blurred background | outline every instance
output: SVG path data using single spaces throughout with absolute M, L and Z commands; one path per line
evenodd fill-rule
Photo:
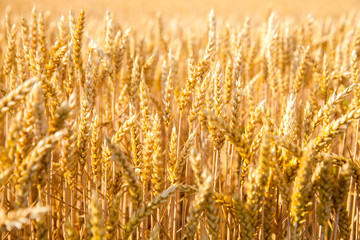
M 265 13 L 271 9 L 282 15 L 291 15 L 296 16 L 311 13 L 315 16 L 323 17 L 324 16 L 334 15 L 338 16 L 343 13 L 356 12 L 360 10 L 360 0 L 274 0 L 270 1 L 262 0 L 179 0 L 175 1 L 169 0 L 60 0 L 56 1 L 52 0 L 0 0 L 0 12 L 5 11 L 6 7 L 10 5 L 12 13 L 23 14 L 28 14 L 34 5 L 41 10 L 51 10 L 51 14 L 54 16 L 61 14 L 67 14 L 64 9 L 71 9 L 77 12 L 84 7 L 88 16 L 97 17 L 104 17 L 106 9 L 110 9 L 114 16 L 120 20 L 125 19 L 133 21 L 139 18 L 143 15 L 152 15 L 160 13 L 165 17 L 168 16 L 187 15 L 200 17 L 207 16 L 211 8 L 214 8 L 216 15 L 225 18 L 229 17 L 234 18 Z

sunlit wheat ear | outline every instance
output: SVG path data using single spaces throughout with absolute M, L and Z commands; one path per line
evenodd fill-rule
M 196 128 L 189 136 L 186 142 L 181 151 L 180 157 L 177 160 L 174 166 L 174 173 L 175 177 L 174 181 L 177 182 L 181 182 L 182 176 L 185 169 L 184 168 L 187 161 L 189 157 L 191 148 L 194 144 L 196 135 Z
M 18 152 L 17 153 L 19 144 L 17 142 L 17 138 L 18 140 L 20 133 L 21 135 L 21 130 L 23 127 L 22 121 L 23 119 L 23 112 L 18 112 L 11 123 L 9 127 L 7 137 L 6 135 L 5 143 L 7 147 L 3 152 L 2 155 L 2 164 L 5 165 L 1 168 L 4 170 L 11 167 L 14 162 L 15 164 L 15 173 L 18 173 L 19 165 L 22 159 L 19 159 Z
M 272 224 L 274 220 L 276 209 L 276 203 L 275 205 L 276 199 L 276 187 L 280 182 L 279 183 L 279 178 L 276 177 L 273 172 L 270 172 L 269 180 L 268 183 L 267 187 L 264 202 L 265 200 L 264 207 L 264 218 L 263 223 L 264 239 L 271 239 L 273 235 L 273 231 Z
M 203 178 L 202 180 L 201 173 L 201 166 L 202 164 L 201 159 L 201 155 L 198 150 L 193 147 L 191 150 L 190 155 L 191 166 L 194 173 L 194 177 L 196 182 L 196 184 L 198 187 L 201 185 Z
M 187 220 L 186 237 L 190 239 L 193 238 L 196 232 L 196 228 L 201 214 L 205 209 L 205 205 L 208 198 L 211 197 L 211 185 L 212 179 L 208 172 L 206 170 L 204 173 L 204 179 L 202 184 L 199 188 L 198 191 L 195 196 L 195 199 L 192 206 L 191 207 L 189 217 L 188 215 Z
M 90 219 L 91 231 L 92 239 L 102 239 L 105 235 L 104 224 L 102 216 L 101 204 L 100 203 L 99 197 L 96 192 L 93 192 L 92 195 L 89 208 L 90 212 Z
M 15 67 L 16 61 L 15 63 L 16 49 L 16 38 L 17 34 L 16 29 L 14 24 L 8 31 L 9 33 L 8 40 L 8 44 L 7 51 L 4 62 L 3 71 L 4 76 L 8 79 L 10 76 L 10 72 L 11 72 L 13 67 Z
M 186 81 L 186 85 L 182 92 L 181 99 L 179 107 L 180 113 L 182 113 L 189 102 L 191 93 L 193 92 L 196 82 L 200 82 L 205 76 L 210 67 L 211 61 L 216 49 L 216 20 L 215 15 L 213 11 L 209 15 L 209 23 L 208 44 L 204 56 L 191 73 L 188 77 Z
M 144 138 L 144 145 L 142 157 L 143 157 L 142 162 L 142 168 L 141 179 L 143 183 L 144 186 L 146 186 L 151 176 L 152 164 L 154 148 L 154 142 L 155 142 L 154 138 L 155 134 L 154 129 L 153 129 L 146 132 Z
M 173 126 L 170 139 L 169 148 L 169 158 L 168 165 L 169 179 L 172 184 L 175 183 L 177 176 L 176 172 L 175 171 L 175 167 L 178 161 L 177 152 L 177 143 L 178 139 L 176 127 L 174 126 Z
M 17 176 L 16 186 L 17 192 L 17 206 L 22 207 L 26 206 L 26 199 L 29 194 L 29 190 L 30 186 L 34 183 L 39 183 L 39 180 L 43 177 L 38 174 L 43 171 L 47 172 L 49 164 L 49 154 L 53 148 L 57 145 L 62 136 L 64 135 L 65 131 L 63 130 L 47 136 L 40 141 L 38 143 L 36 146 L 29 154 L 21 165 L 20 168 L 20 176 Z
M 119 212 L 118 209 L 120 205 L 121 196 L 119 194 L 115 196 L 115 199 L 114 199 L 110 209 L 109 210 L 109 216 L 107 221 L 105 225 L 106 235 L 105 233 L 105 238 L 109 240 L 114 238 L 116 236 L 117 226 L 119 216 Z
M 303 52 L 301 56 L 301 61 L 297 70 L 296 75 L 294 91 L 295 95 L 296 95 L 299 93 L 301 85 L 302 85 L 304 80 L 305 80 L 305 74 L 308 56 L 309 52 L 309 48 L 307 47 Z
M 139 223 L 142 222 L 145 217 L 149 216 L 152 212 L 158 208 L 163 204 L 168 201 L 170 197 L 172 197 L 174 193 L 179 185 L 175 184 L 170 187 L 162 192 L 158 195 L 151 201 L 145 203 L 143 207 L 136 211 L 132 217 L 127 223 L 124 228 L 125 231 L 124 236 L 125 240 L 131 234 Z
M 243 78 L 244 64 L 244 58 L 242 48 L 240 48 L 237 54 L 236 59 L 234 65 L 233 76 L 233 81 L 235 84 L 235 88 L 233 98 L 231 117 L 231 127 L 234 128 L 238 128 L 240 113 L 239 109 L 241 101 L 243 84 L 244 80 Z
M 142 132 L 145 133 L 148 131 L 149 131 L 150 126 L 150 122 L 149 115 L 150 117 L 149 100 L 149 92 L 148 94 L 149 90 L 148 87 L 145 82 L 144 76 L 142 75 L 140 82 L 139 92 L 140 100 L 140 109 L 142 117 L 141 121 L 142 123 L 141 128 L 142 126 Z
M 161 128 L 159 116 L 158 117 L 157 113 L 153 119 L 153 138 L 154 136 L 153 149 L 152 167 L 153 169 L 151 182 L 152 180 L 154 191 L 154 196 L 157 196 L 164 188 L 164 177 L 163 177 L 165 173 L 165 164 L 160 134 L 161 134 Z
M 218 117 L 223 119 L 224 117 L 223 95 L 223 86 L 222 88 L 223 83 L 222 78 L 221 67 L 220 62 L 217 62 L 216 67 L 214 79 L 214 103 L 215 113 Z M 213 139 L 213 143 L 214 147 L 216 150 L 220 150 L 223 146 L 225 139 L 224 135 L 217 129 L 212 127 L 212 125 L 210 122 L 210 131 Z
M 50 211 L 50 207 L 33 207 L 31 208 L 23 208 L 16 210 L 11 211 L 6 213 L 5 209 L 0 209 L 0 214 L 1 218 L 0 223 L 0 229 L 2 230 L 6 230 L 4 229 L 10 230 L 14 228 L 19 229 L 24 225 L 27 224 L 30 219 L 36 219 Z
M 245 207 L 248 208 L 250 220 L 250 226 L 248 230 L 251 237 L 255 234 L 256 226 L 256 221 L 257 217 L 259 217 L 262 206 L 265 196 L 266 187 L 270 173 L 270 165 L 274 156 L 271 154 L 270 129 L 268 125 L 266 125 L 265 135 L 262 142 L 258 165 L 255 170 L 250 173 L 249 179 L 250 183 L 248 187 L 247 193 L 248 197 L 247 203 Z
M 319 166 L 317 170 L 317 179 L 316 179 L 318 187 L 319 195 L 319 201 L 320 203 L 318 207 L 319 224 L 323 227 L 325 227 L 327 221 L 330 215 L 331 209 L 330 207 L 332 200 L 334 186 L 333 175 L 331 171 L 331 166 L 332 166 L 330 157 L 326 157 L 322 163 Z
M 33 86 L 38 80 L 37 78 L 31 78 L 15 89 L 7 94 L 5 97 L 0 100 L 0 117 L 4 115 L 7 112 L 15 107 L 18 101 L 26 97 L 26 96 L 31 90 Z
M 95 114 L 95 115 L 92 121 L 91 128 L 91 156 L 92 174 L 93 172 L 95 182 L 96 182 L 101 179 L 100 178 L 101 164 L 100 166 L 101 156 L 101 150 L 100 129 L 100 125 L 99 116 Z
M 208 90 L 210 77 L 205 77 L 203 81 L 198 89 L 198 91 L 196 92 L 194 101 L 192 105 L 188 119 L 190 125 L 192 125 L 195 120 L 199 117 L 199 113 L 200 115 L 202 110 L 205 106 L 206 94 Z
M 85 14 L 84 10 L 81 10 L 81 11 L 78 18 L 76 22 L 76 25 L 70 28 L 72 37 L 73 49 L 73 57 L 75 65 L 77 70 L 79 69 L 82 62 L 80 54 L 81 54 L 81 45 L 83 34 L 84 27 L 85 23 Z
M 174 82 L 173 84 L 174 78 L 173 80 L 174 75 L 173 70 L 170 70 L 167 77 L 165 85 L 165 89 L 163 98 L 163 102 L 165 106 L 164 113 L 164 117 L 165 125 L 168 127 L 170 127 L 171 122 L 173 118 L 173 108 L 172 110 L 173 104 L 173 88 Z
M 110 139 L 107 137 L 105 138 L 106 142 L 106 143 L 110 150 L 112 155 L 112 160 L 119 164 L 119 165 L 123 171 L 123 174 L 125 178 L 124 180 L 129 184 L 130 189 L 129 193 L 132 199 L 134 206 L 138 206 L 141 204 L 142 198 L 141 186 L 133 169 L 128 162 L 128 161 L 122 151 L 112 144 Z
M 308 213 L 311 202 L 311 198 L 312 186 L 308 184 L 311 179 L 312 171 L 312 162 L 315 160 L 307 154 L 300 159 L 300 166 L 296 176 L 294 184 L 293 193 L 291 197 L 291 213 L 293 221 L 293 225 L 296 227 L 299 232 L 300 226 L 304 222 L 306 214 Z
M 334 205 L 336 211 L 337 217 L 336 222 L 338 222 L 338 226 L 336 226 L 340 231 L 340 236 L 345 239 L 349 238 L 350 232 L 350 225 L 351 221 L 349 217 L 348 212 L 346 208 L 346 204 L 347 196 L 349 196 L 345 193 L 348 192 L 349 188 L 350 174 L 349 167 L 348 163 L 342 167 L 338 180 L 336 187 L 335 193 L 333 197 Z M 342 187 L 339 186 L 344 186 Z
M 18 168 L 28 152 L 33 146 L 37 141 L 36 141 L 40 134 L 39 127 L 44 127 L 42 126 L 42 121 L 41 116 L 38 116 L 39 110 L 42 111 L 41 107 L 42 107 L 42 98 L 41 88 L 39 84 L 35 84 L 35 85 L 28 96 L 26 106 L 24 110 L 23 124 L 23 128 L 21 130 L 19 134 L 19 138 L 17 142 L 17 146 L 15 156 L 15 172 L 20 168 Z
M 356 84 L 352 84 L 341 92 L 338 93 L 334 92 L 331 97 L 327 100 L 326 104 L 318 111 L 317 115 L 315 115 L 311 124 L 311 127 L 312 131 L 323 122 L 323 121 L 327 114 L 328 116 L 330 111 L 334 106 L 342 102 L 346 96 L 350 94 L 357 85 Z M 356 99 L 351 104 L 356 103 Z

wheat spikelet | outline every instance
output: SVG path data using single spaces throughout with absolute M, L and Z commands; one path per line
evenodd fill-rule
M 146 217 L 150 215 L 155 209 L 159 208 L 162 204 L 166 203 L 176 190 L 178 186 L 178 184 L 174 184 L 156 196 L 152 201 L 145 203 L 143 207 L 136 211 L 132 217 L 124 227 L 125 231 L 124 235 L 124 239 L 127 239 L 130 235 L 135 229 L 138 224 Z
M 69 103 L 65 101 L 56 109 L 56 111 L 53 117 L 50 122 L 48 129 L 48 134 L 53 134 L 64 127 L 65 123 L 70 111 Z
M 245 79 L 242 79 L 244 68 L 244 58 L 242 48 L 240 48 L 236 59 L 236 64 L 234 68 L 234 72 L 235 90 L 233 98 L 232 110 L 231 121 L 231 127 L 235 129 L 238 127 L 240 114 L 239 109 L 241 101 L 243 84 L 244 80 Z
M 88 148 L 89 134 L 90 120 L 92 115 L 93 105 L 93 92 L 94 82 L 92 72 L 88 68 L 87 75 L 85 84 L 85 88 L 82 96 L 81 97 L 81 114 L 79 124 L 79 130 L 77 142 L 78 149 L 80 158 L 79 161 L 81 168 L 84 168 L 85 163 L 86 159 L 86 152 Z M 90 69 L 92 62 L 92 54 L 90 51 L 88 63 Z
M 129 185 L 129 193 L 135 206 L 139 206 L 141 202 L 142 196 L 141 192 L 141 188 L 135 173 L 126 159 L 126 157 L 117 147 L 112 144 L 110 139 L 107 136 L 105 139 L 107 145 L 112 153 L 112 159 L 118 163 L 122 169 L 125 180 Z
M 52 77 L 54 72 L 61 62 L 62 57 L 63 58 L 67 51 L 67 47 L 66 45 L 61 47 L 53 54 L 52 53 L 50 60 L 48 64 L 46 64 L 46 77 L 48 80 Z M 40 74 L 44 72 L 44 70 L 41 70 L 44 68 L 45 60 L 45 55 L 42 54 L 44 53 L 40 53 L 39 58 L 37 61 L 39 66 L 38 72 Z
M 234 86 L 233 75 L 234 68 L 233 67 L 233 62 L 230 60 L 228 60 L 227 64 L 226 62 L 225 77 L 225 103 L 228 104 L 230 103 Z
M 100 126 L 99 118 L 97 114 L 96 113 L 92 120 L 91 129 L 91 158 L 92 172 L 94 176 L 95 182 L 96 182 L 101 178 L 99 178 L 101 167 L 100 163 L 101 159 L 100 132 L 99 130 Z
M 338 226 L 334 227 L 339 227 L 342 238 L 347 239 L 349 238 L 350 230 L 350 221 L 346 207 L 346 202 L 347 196 L 346 192 L 348 192 L 349 186 L 350 177 L 349 164 L 345 164 L 341 170 L 334 195 L 333 196 L 334 206 L 337 214 L 338 222 Z
M 21 21 L 22 35 L 22 42 L 25 55 L 26 62 L 29 67 L 30 61 L 30 46 L 29 31 L 29 27 L 27 22 L 25 18 L 22 17 Z
M 30 32 L 30 45 L 32 54 L 35 54 L 37 48 L 38 40 L 38 31 L 37 23 L 38 25 L 37 16 L 37 10 L 35 6 L 34 6 L 31 13 L 31 17 Z
M 138 166 L 142 158 L 142 148 L 143 148 L 142 144 L 140 140 L 140 128 L 138 124 L 136 123 L 134 123 L 131 127 L 130 129 L 131 133 L 131 145 L 133 161 L 135 166 Z
M 70 115 L 66 123 L 66 131 L 62 143 L 63 147 L 61 155 L 61 168 L 63 172 L 65 172 L 64 176 L 67 180 L 68 184 L 69 184 L 71 189 L 73 189 L 75 182 L 75 176 L 77 169 L 78 164 L 76 159 L 78 154 L 77 147 L 77 136 L 76 132 L 77 122 L 75 118 L 76 114 L 76 101 L 77 91 L 74 91 L 71 95 L 69 101 L 70 112 L 69 115 Z
M 49 207 L 36 206 L 38 207 L 27 208 L 23 208 L 11 211 L 7 213 L 6 213 L 5 209 L 0 209 L 0 214 L 1 218 L 0 223 L 0 229 L 5 230 L 3 229 L 12 230 L 10 229 L 15 228 L 19 229 L 29 221 L 29 219 L 35 219 L 39 218 L 46 213 L 50 211 Z
M 276 187 L 275 187 L 279 182 L 278 183 L 278 178 L 272 173 L 270 173 L 270 175 L 266 192 L 264 207 L 263 211 L 264 211 L 263 233 L 264 239 L 272 239 L 272 234 L 273 230 L 272 229 L 272 224 L 274 220 L 274 215 L 276 211 L 276 203 L 275 205 L 276 197 Z
M 118 222 L 119 214 L 118 210 L 120 201 L 120 199 L 119 195 L 116 195 L 111 206 L 109 210 L 109 217 L 106 223 L 105 228 L 106 232 L 105 237 L 105 239 L 114 239 L 114 238 L 116 235 L 116 231 Z
M 240 235 L 242 239 L 253 239 L 254 232 L 253 230 L 252 223 L 254 220 L 255 219 L 250 219 L 249 212 L 245 205 L 244 204 L 239 197 L 239 196 L 236 195 L 233 200 L 234 202 L 234 210 L 233 210 L 236 216 L 239 220 L 240 222 L 241 230 Z
M 71 31 L 73 48 L 73 57 L 76 69 L 79 69 L 81 66 L 81 60 L 80 56 L 81 52 L 81 43 L 83 35 L 84 26 L 85 22 L 85 14 L 84 10 L 81 10 L 78 18 L 76 22 L 76 26 L 70 27 Z
M 267 129 L 265 130 L 266 134 L 261 146 L 261 151 L 260 155 L 259 164 L 254 172 L 250 176 L 250 184 L 247 191 L 248 198 L 247 203 L 245 207 L 248 208 L 248 212 L 250 220 L 248 224 L 251 225 L 247 229 L 249 237 L 255 235 L 257 217 L 259 216 L 262 201 L 264 201 L 265 195 L 265 191 L 268 180 L 270 173 L 269 165 L 273 157 L 270 151 L 271 146 L 270 145 L 269 126 L 266 126 Z
M 201 158 L 201 154 L 194 148 L 192 148 L 190 153 L 190 157 L 191 165 L 194 175 L 195 180 L 196 182 L 196 186 L 198 187 L 202 184 L 201 169 L 201 163 L 202 165 Z
M 256 107 L 254 112 L 252 113 L 251 114 L 250 118 L 245 128 L 245 132 L 243 136 L 244 145 L 248 145 L 248 144 L 251 140 L 252 136 L 254 133 L 255 125 L 260 119 L 260 115 L 265 105 L 265 101 L 262 102 Z
M 319 224 L 324 227 L 326 227 L 325 226 L 330 214 L 331 208 L 330 209 L 331 200 L 333 192 L 333 180 L 331 170 L 331 163 L 330 158 L 325 158 L 325 160 L 319 166 L 319 168 L 318 179 L 317 179 L 319 187 L 319 197 L 320 203 L 317 210 L 319 211 L 317 213 L 319 217 Z
M 118 145 L 120 144 L 124 137 L 127 131 L 128 131 L 134 126 L 136 118 L 136 115 L 133 115 L 125 121 L 121 127 L 117 130 L 112 139 L 112 141 Z
M 25 109 L 24 110 L 24 114 L 23 127 L 20 132 L 19 141 L 18 139 L 15 160 L 15 169 L 17 170 L 29 149 L 32 147 L 33 143 L 31 137 L 37 136 L 35 129 L 35 120 L 36 122 L 35 116 L 36 106 L 41 106 L 42 102 L 41 101 L 41 89 L 39 85 L 35 85 L 31 92 Z
M 171 122 L 173 118 L 172 102 L 173 98 L 173 82 L 174 74 L 172 69 L 170 69 L 166 80 L 164 93 L 163 102 L 165 106 L 164 113 L 164 119 L 165 125 L 166 127 L 170 127 Z
M 153 138 L 154 136 L 153 145 L 153 150 L 152 169 L 153 167 L 152 177 L 151 181 L 152 181 L 154 189 L 154 196 L 157 196 L 164 188 L 164 178 L 163 178 L 165 171 L 164 164 L 165 166 L 164 157 L 162 152 L 161 141 L 161 129 L 159 116 L 156 114 L 153 120 Z
M 334 94 L 330 97 L 326 103 L 323 108 L 321 108 L 315 116 L 311 124 L 312 130 L 313 131 L 322 121 L 324 117 L 324 114 L 327 112 L 337 104 L 341 102 L 347 95 L 349 95 L 356 86 L 356 84 L 352 84 L 341 92 L 337 94 L 334 91 Z
M 154 142 L 155 142 L 154 138 L 155 134 L 154 130 L 149 130 L 145 133 L 144 140 L 144 145 L 142 157 L 141 176 L 141 180 L 143 181 L 143 185 L 146 186 L 151 175 L 152 165 L 151 166 L 152 160 L 152 155 L 154 151 Z
M 326 127 L 319 135 L 316 139 L 311 145 L 309 142 L 309 146 L 313 147 L 312 148 L 312 155 L 316 155 L 318 152 L 326 147 L 332 142 L 335 137 L 345 130 L 346 126 L 348 126 L 351 122 L 352 121 L 357 119 L 360 118 L 360 109 L 355 109 L 348 112 L 342 117 L 332 122 L 328 125 Z
M 188 239 L 193 239 L 196 232 L 197 223 L 198 224 L 201 213 L 204 211 L 206 202 L 209 197 L 211 197 L 211 184 L 212 180 L 211 177 L 207 171 L 205 171 L 203 177 L 203 183 L 198 190 L 198 191 L 195 196 L 195 199 L 192 206 L 191 207 L 190 212 L 187 218 L 186 237 Z
M 209 25 L 208 44 L 205 53 L 203 57 L 196 67 L 191 73 L 186 82 L 186 86 L 182 93 L 179 108 L 181 114 L 189 102 L 191 94 L 193 91 L 196 83 L 201 81 L 205 76 L 210 66 L 210 62 L 212 58 L 215 51 L 216 45 L 216 20 L 213 10 L 209 15 Z
M 138 56 L 137 55 L 134 61 L 133 60 L 133 65 L 131 71 L 131 78 L 127 80 L 128 86 L 128 93 L 130 98 L 130 102 L 131 102 L 135 109 L 137 109 L 138 100 L 139 98 L 138 93 L 138 89 L 141 75 L 140 68 L 140 61 Z M 129 67 L 131 66 L 130 63 L 132 62 L 129 62 Z
M 251 115 L 250 119 L 245 128 L 245 132 L 242 136 L 242 147 L 246 147 L 244 154 L 244 159 L 242 175 L 243 178 L 247 175 L 248 167 L 251 162 L 250 161 L 251 159 L 249 158 L 250 148 L 249 144 L 250 144 L 253 133 L 254 135 L 255 123 L 259 120 L 261 112 L 264 102 L 261 102 L 255 110 Z
M 119 40 L 117 40 L 119 35 L 117 34 L 115 38 L 114 48 L 115 48 L 114 60 L 115 62 L 115 73 L 118 73 L 120 70 L 121 65 L 124 57 L 125 49 L 127 49 L 128 45 L 128 40 L 130 32 L 130 29 L 127 29 L 123 35 L 122 34 L 121 42 L 119 38 Z
M 16 54 L 16 61 L 18 68 L 19 79 L 18 84 L 20 84 L 24 83 L 29 76 L 27 70 L 26 66 L 27 68 L 25 57 L 23 51 L 24 50 L 18 50 Z
M 178 158 L 174 166 L 174 182 L 180 182 L 183 174 L 184 168 L 185 165 L 190 155 L 190 153 L 191 149 L 194 144 L 196 135 L 196 128 L 189 136 L 186 142 L 181 151 L 181 154 L 179 160 Z
M 104 223 L 102 219 L 102 212 L 100 202 L 98 196 L 96 192 L 93 192 L 92 195 L 89 208 L 90 210 L 90 215 L 91 235 L 91 239 L 94 240 L 99 240 L 104 238 L 105 234 L 104 227 Z
M 36 176 L 35 180 L 42 179 L 39 175 L 42 171 L 47 172 L 49 163 L 48 159 L 48 155 L 54 146 L 59 142 L 60 138 L 64 135 L 64 131 L 60 131 L 46 137 L 39 142 L 36 146 L 29 154 L 21 165 L 20 168 L 20 175 L 16 177 L 16 183 L 15 187 L 17 191 L 17 206 L 24 207 L 26 203 L 25 199 L 26 199 L 29 193 L 29 188 L 33 182 L 35 176 Z
M 205 98 L 207 90 L 209 86 L 208 82 L 208 78 L 206 77 L 202 82 L 196 94 L 195 99 L 192 106 L 188 119 L 190 125 L 195 121 L 199 114 L 199 113 L 204 106 L 205 104 Z
M 294 90 L 295 95 L 297 95 L 299 93 L 301 85 L 302 85 L 305 79 L 306 67 L 306 65 L 308 61 L 309 48 L 307 47 L 303 52 L 301 56 L 301 60 L 298 68 L 296 74 L 296 76 Z
M 150 119 L 149 121 L 150 112 L 148 100 L 148 90 L 149 92 L 147 85 L 146 85 L 144 77 L 142 77 L 140 81 L 139 91 L 140 107 L 142 119 L 141 118 L 142 126 L 141 124 L 142 132 L 145 133 L 148 131 L 149 131 L 150 125 Z
M 109 56 L 107 57 L 112 58 L 112 55 L 114 51 L 114 44 L 115 32 L 114 23 L 111 14 L 109 10 L 107 10 L 106 17 L 106 25 L 105 44 L 105 53 Z
M 269 73 L 268 74 L 268 78 L 270 89 L 271 89 L 273 94 L 276 95 L 278 90 L 277 88 L 278 86 L 278 81 L 276 76 L 277 72 L 277 51 L 276 53 L 278 46 L 277 47 L 278 38 L 278 34 L 275 30 L 271 30 L 274 32 L 270 32 L 268 33 L 272 35 L 268 37 L 270 38 L 269 48 L 266 53 L 266 60 L 268 64 L 267 68 Z
M 175 166 L 178 161 L 177 154 L 177 144 L 178 138 L 176 128 L 177 127 L 173 126 L 170 139 L 169 148 L 169 159 L 168 163 L 169 179 L 172 184 L 174 184 L 176 180 Z
M 47 58 L 48 53 L 47 52 L 46 41 L 45 28 L 44 17 L 42 13 L 40 11 L 38 19 L 38 38 L 40 51 L 42 54 L 46 62 Z
M 311 195 L 312 187 L 309 183 L 312 173 L 312 165 L 313 159 L 307 154 L 302 156 L 300 160 L 300 165 L 294 184 L 294 188 L 293 193 L 291 197 L 291 214 L 293 218 L 293 225 L 298 226 L 303 223 L 305 215 L 309 211 L 309 207 Z
M 9 78 L 10 74 L 10 73 L 15 66 L 16 46 L 16 29 L 14 24 L 9 31 L 10 36 L 8 36 L 8 46 L 6 55 L 4 60 L 3 73 L 5 77 L 5 78 Z
M 306 106 L 304 111 L 303 124 L 303 130 L 302 143 L 302 147 L 306 146 L 309 141 L 310 138 L 312 133 L 311 121 L 312 121 L 314 113 L 314 110 L 311 105 L 310 102 L 306 102 Z
M 221 70 L 221 66 L 219 61 L 216 65 L 216 69 L 214 79 L 214 104 L 215 112 L 216 116 L 222 119 L 224 118 L 223 101 L 222 77 Z M 213 127 L 211 122 L 210 121 L 209 129 L 213 139 L 213 144 L 215 149 L 220 151 L 224 144 L 225 138 L 221 132 L 215 127 L 216 128 Z
M 12 109 L 16 106 L 17 102 L 26 97 L 26 96 L 31 90 L 33 86 L 37 81 L 39 79 L 35 78 L 32 78 L 26 81 L 15 89 L 7 94 L 5 97 L 0 100 L 0 117 L 4 115 L 7 112 Z
M 218 239 L 218 232 L 219 228 L 218 223 L 218 211 L 216 207 L 215 202 L 213 198 L 213 194 L 211 194 L 207 199 L 206 204 L 205 202 L 205 207 L 207 222 L 209 231 L 212 239 Z
M 204 110 L 205 115 L 209 121 L 213 123 L 216 127 L 217 126 L 221 133 L 222 132 L 227 137 L 228 141 L 230 141 L 236 148 L 237 146 L 242 153 L 244 149 L 240 148 L 243 146 L 242 143 L 241 135 L 238 134 L 236 130 L 231 128 L 225 121 L 214 114 L 206 110 L 205 112 Z

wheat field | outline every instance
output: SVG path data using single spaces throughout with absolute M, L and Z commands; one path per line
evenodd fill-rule
M 216 2 L 212 11 L 203 1 L 195 12 L 186 15 L 185 3 L 165 14 L 163 1 L 157 1 L 145 15 L 142 11 L 118 17 L 116 8 L 106 11 L 106 2 L 95 7 L 76 5 L 73 10 L 43 2 L 44 9 L 21 4 L 21 0 L 15 0 L 9 5 L 1 4 L 0 35 L 0 234 L 2 239 L 224 239 L 287 239 L 360 240 L 359 202 L 360 166 L 360 15 L 356 11 L 360 6 L 348 0 L 336 10 L 331 2 L 317 15 L 309 14 L 309 1 L 305 0 L 302 14 L 297 14 L 284 4 L 280 11 L 264 7 L 260 14 L 251 15 L 251 5 L 244 8 L 241 16 L 230 15 Z M 326 1 L 317 1 L 315 9 L 327 5 Z M 145 1 L 138 0 L 133 3 L 140 8 L 141 3 L 152 5 Z

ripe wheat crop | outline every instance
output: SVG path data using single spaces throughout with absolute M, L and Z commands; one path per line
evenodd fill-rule
M 208 19 L 199 20 L 202 24 L 187 25 L 179 19 L 169 21 L 160 16 L 149 18 L 146 25 L 127 29 L 108 11 L 103 22 L 93 20 L 83 10 L 57 19 L 34 7 L 29 15 L 6 14 L 0 21 L 0 229 L 2 239 L 278 239 L 360 239 L 359 203 L 360 165 L 359 155 L 360 91 L 360 15 L 349 14 L 339 18 L 316 18 L 312 16 L 294 18 L 269 12 L 266 16 L 247 18 L 241 22 L 217 18 L 215 10 L 210 12 Z

